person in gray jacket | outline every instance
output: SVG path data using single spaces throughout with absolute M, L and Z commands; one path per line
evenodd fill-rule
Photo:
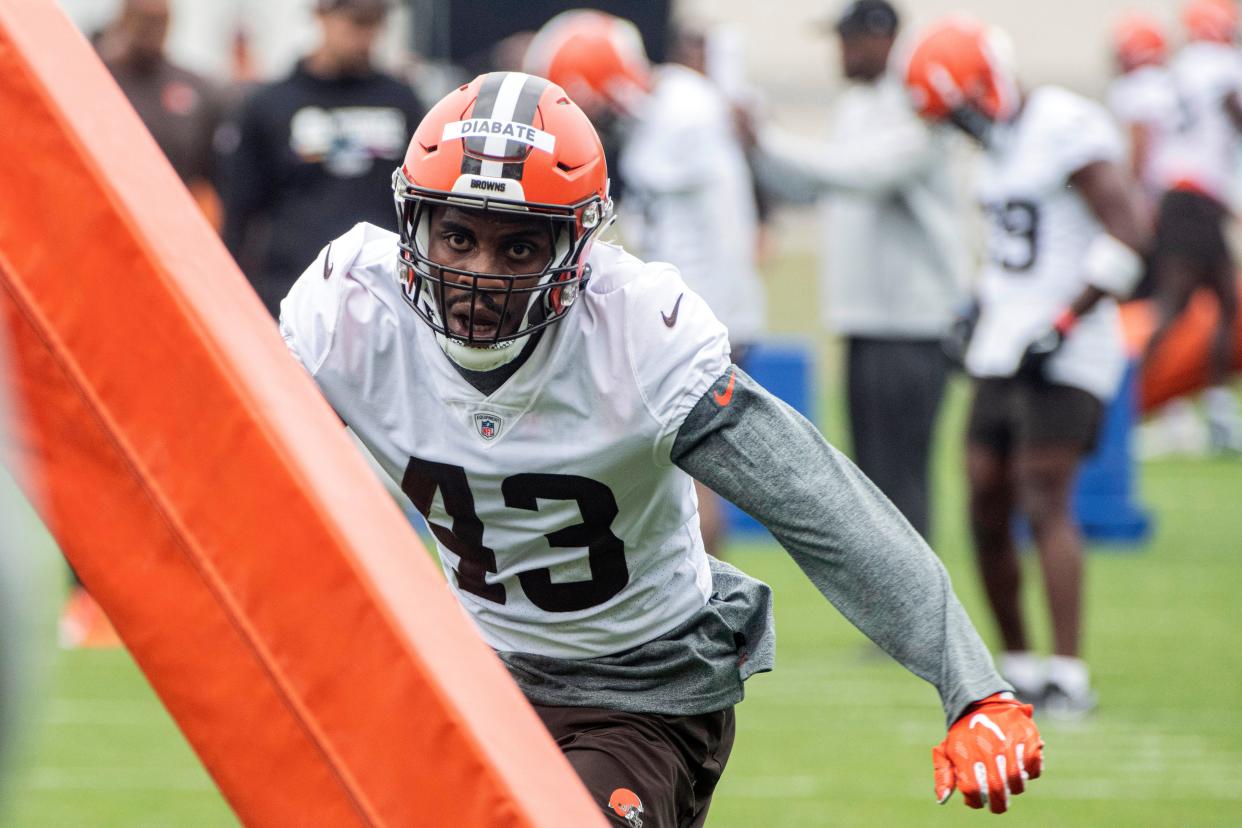
M 848 407 L 854 459 L 925 538 L 930 530 L 928 472 L 931 439 L 950 366 L 939 345 L 964 297 L 966 255 L 959 206 L 944 143 L 948 138 L 924 125 L 913 112 L 902 84 L 886 70 L 899 25 L 896 10 L 885 0 L 855 0 L 836 17 L 844 75 L 851 82 L 837 101 L 827 142 L 802 139 L 766 126 L 755 135 L 756 169 L 764 184 L 792 201 L 820 200 L 824 219 L 822 265 L 825 321 L 830 329 L 845 339 Z

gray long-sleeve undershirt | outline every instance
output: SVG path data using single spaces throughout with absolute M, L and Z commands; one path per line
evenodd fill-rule
M 728 371 L 692 410 L 680 430 L 672 451 L 673 460 L 685 471 L 759 520 L 788 552 L 823 595 L 854 625 L 912 672 L 936 686 L 950 724 L 972 702 L 1010 687 L 997 675 L 988 652 L 955 595 L 943 564 L 895 507 L 846 457 L 828 444 L 811 423 L 734 367 L 733 399 L 723 408 L 712 397 L 724 393 L 731 375 Z
M 670 456 L 679 467 L 758 519 L 782 544 L 814 584 L 844 616 L 903 665 L 938 688 L 948 724 L 957 719 L 969 704 L 1010 687 L 997 675 L 988 652 L 954 594 L 944 566 L 896 508 L 849 460 L 829 445 L 813 425 L 732 365 L 696 404 L 679 430 Z M 584 705 L 672 715 L 710 712 L 741 701 L 743 679 L 772 667 L 775 643 L 769 588 L 728 565 L 712 560 L 713 594 L 701 613 L 667 635 L 626 652 L 589 660 L 568 660 L 514 653 L 499 654 L 531 702 L 554 705 Z M 734 384 L 727 406 L 720 406 L 714 399 L 727 393 L 731 376 Z

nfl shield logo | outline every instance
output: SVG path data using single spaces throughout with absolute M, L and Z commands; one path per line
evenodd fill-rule
M 491 413 L 484 412 L 473 415 L 477 431 L 484 440 L 490 441 L 496 438 L 499 434 L 503 421 L 499 416 Z

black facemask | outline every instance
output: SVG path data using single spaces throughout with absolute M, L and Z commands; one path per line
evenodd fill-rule
M 957 128 L 978 142 L 981 146 L 987 146 L 988 139 L 994 127 L 994 121 L 970 104 L 963 104 L 950 111 L 947 120 Z

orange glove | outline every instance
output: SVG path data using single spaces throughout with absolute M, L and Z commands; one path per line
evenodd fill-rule
M 1007 811 L 1010 795 L 1023 793 L 1028 779 L 1039 777 L 1042 771 L 1042 751 L 1044 744 L 1032 718 L 1033 706 L 1016 702 L 1011 692 L 995 694 L 973 704 L 950 728 L 944 741 L 933 748 L 935 791 L 939 804 L 945 804 L 955 787 L 960 789 L 966 805 L 978 809 L 988 803 L 993 814 Z

